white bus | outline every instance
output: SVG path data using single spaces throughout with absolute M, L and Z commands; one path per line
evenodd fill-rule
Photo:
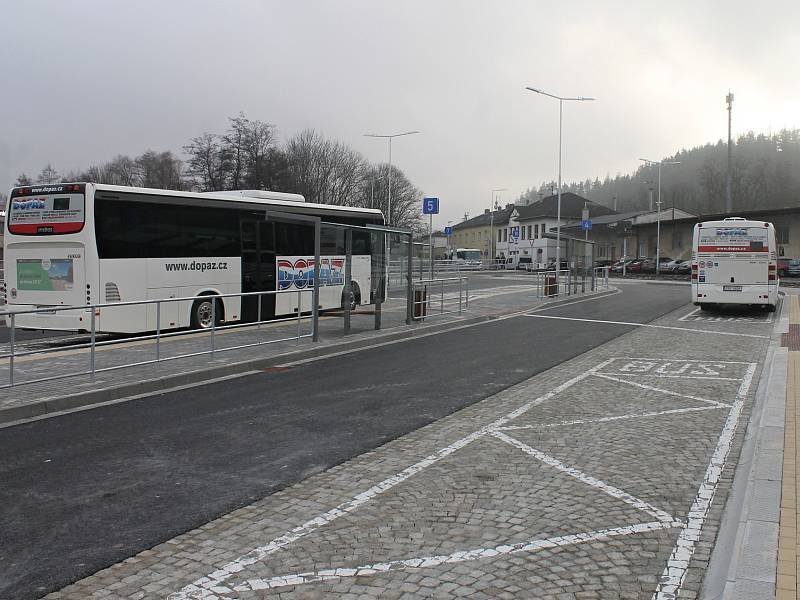
M 775 230 L 772 223 L 746 220 L 737 216 L 718 221 L 711 221 L 695 224 L 693 236 L 693 256 L 691 268 L 691 286 L 692 302 L 704 310 L 716 305 L 733 304 L 761 305 L 771 312 L 775 310 L 778 296 L 777 253 Z
M 212 326 L 212 299 L 203 299 L 208 295 L 277 290 L 299 290 L 313 287 L 314 251 L 314 228 L 308 224 L 265 219 L 267 210 L 320 217 L 322 221 L 360 226 L 385 223 L 381 211 L 306 203 L 301 195 L 270 192 L 240 192 L 196 193 L 84 183 L 68 183 L 13 188 L 8 201 L 4 246 L 6 310 L 46 309 L 40 313 L 15 315 L 15 325 L 23 328 L 83 331 L 90 329 L 90 314 L 86 309 L 46 312 L 49 307 L 188 297 L 196 300 L 161 303 L 160 329 L 207 328 Z M 345 264 L 344 229 L 323 225 L 321 233 L 320 302 L 322 310 L 372 302 L 372 235 L 367 231 L 352 230 L 352 296 L 343 298 Z M 217 323 L 256 320 L 297 313 L 297 294 L 280 294 L 257 296 L 218 298 L 214 313 Z M 128 333 L 156 330 L 156 306 L 152 304 L 98 309 L 95 324 L 96 331 Z M 302 312 L 311 310 L 311 293 L 303 293 Z
M 478 269 L 482 267 L 482 260 L 481 262 L 482 255 L 480 249 L 464 248 L 457 248 L 453 255 L 453 260 L 462 267 L 469 268 Z

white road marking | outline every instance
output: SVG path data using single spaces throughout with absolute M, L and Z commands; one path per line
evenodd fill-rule
M 540 311 L 554 309 L 572 305 L 596 299 L 597 298 L 591 297 L 589 298 L 584 298 L 580 300 L 562 303 L 550 306 L 545 306 L 529 311 L 525 316 L 529 314 L 535 313 Z M 602 298 L 608 297 L 622 293 L 622 290 L 617 289 L 612 292 L 605 294 Z
M 543 395 L 524 404 L 505 416 L 451 444 L 358 494 L 349 500 L 287 532 L 264 545 L 257 547 L 206 576 L 195 581 L 169 596 L 170 600 L 202 599 L 207 600 L 218 598 L 216 594 L 233 593 L 230 588 L 222 584 L 234 574 L 240 572 L 246 567 L 261 561 L 281 548 L 302 538 L 323 526 L 351 512 L 428 467 L 495 429 L 524 414 L 532 408 L 550 399 L 608 365 L 614 359 L 609 359 L 559 385 Z
M 589 532 L 534 540 L 512 544 L 504 544 L 489 548 L 482 548 L 456 552 L 449 555 L 436 555 L 377 563 L 349 568 L 334 568 L 274 577 L 267 579 L 251 579 L 233 589 L 238 592 L 263 590 L 305 584 L 349 577 L 367 576 L 412 568 L 428 568 L 448 564 L 477 560 L 518 553 L 533 552 L 545 549 L 562 547 L 596 541 L 602 541 L 610 538 L 648 532 L 682 526 L 678 523 L 670 523 L 658 521 L 599 530 Z
M 718 315 L 707 314 L 697 315 L 702 309 L 697 308 L 677 320 L 688 322 L 703 322 L 726 323 L 751 323 L 755 324 L 764 323 L 773 323 L 773 318 L 775 313 L 766 313 L 766 318 L 746 316 L 741 315 L 737 316 L 732 315 L 728 316 L 717 314 Z
M 499 431 L 527 430 L 534 429 L 540 429 L 583 424 L 611 422 L 619 420 L 626 420 L 660 416 L 674 414 L 678 414 L 711 410 L 715 410 L 728 407 L 720 405 L 721 406 L 710 406 L 683 408 L 653 412 L 641 413 L 634 413 L 623 415 L 590 419 L 584 419 L 552 423 L 514 426 L 516 425 L 510 425 L 496 428 Z
M 730 332 L 726 332 L 682 327 L 668 326 L 630 322 L 579 318 L 548 315 L 533 314 L 529 312 L 523 315 L 532 318 L 551 319 L 584 322 L 608 324 L 661 329 L 682 331 L 698 333 L 744 337 L 763 339 L 768 339 L 770 336 Z
M 673 396 L 680 397 L 705 403 L 718 407 L 729 407 L 729 404 L 714 400 L 711 400 L 692 395 L 684 394 L 632 381 L 609 375 L 594 373 L 594 376 L 608 380 L 626 384 L 632 386 Z
M 727 458 L 749 388 L 750 388 L 757 364 L 751 362 L 739 387 L 727 419 L 696 496 L 688 514 L 688 522 L 681 532 L 669 558 L 658 585 L 653 595 L 653 600 L 675 600 L 682 585 L 697 542 L 699 541 L 703 525 L 714 497 L 720 477 L 725 466 Z
M 656 378 L 666 378 L 687 379 L 710 380 L 735 381 L 741 381 L 742 378 L 730 377 L 700 376 L 670 375 L 647 373 L 637 374 L 629 373 L 626 375 L 637 375 Z M 621 375 L 617 371 L 612 373 L 598 373 L 598 375 Z
M 678 522 L 673 516 L 634 496 L 601 480 L 586 474 L 576 468 L 566 465 L 557 459 L 538 450 L 498 430 L 493 430 L 491 435 L 517 448 L 544 463 L 592 487 L 596 488 L 612 497 L 620 500 L 625 503 L 654 517 L 663 523 L 674 523 Z

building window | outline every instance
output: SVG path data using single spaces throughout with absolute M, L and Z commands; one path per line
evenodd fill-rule
M 508 238 L 508 230 L 509 229 L 505 228 L 503 230 L 503 242 L 506 242 Z
M 539 225 L 535 223 L 534 228 L 534 239 L 536 239 L 540 237 L 539 229 Z
M 498 229 L 498 233 L 497 240 L 498 242 L 502 242 L 502 229 Z
M 789 225 L 775 225 L 776 233 L 776 240 L 778 244 L 789 244 Z
M 524 240 L 526 239 L 526 233 L 525 228 L 523 225 L 521 228 L 521 239 Z
M 527 234 L 529 239 L 533 239 L 532 236 L 532 227 L 533 226 L 529 225 L 527 227 Z

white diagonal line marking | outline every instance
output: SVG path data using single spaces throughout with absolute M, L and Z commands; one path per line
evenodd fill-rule
M 738 377 L 727 377 L 705 376 L 679 375 L 674 375 L 658 374 L 647 372 L 649 373 L 636 373 L 635 375 L 642 375 L 647 377 L 658 378 L 688 379 L 714 380 L 731 381 L 741 381 L 742 378 Z M 621 375 L 618 373 L 597 373 L 604 375 Z M 634 375 L 633 373 L 627 373 L 623 375 Z
M 581 318 L 567 317 L 526 313 L 522 316 L 533 318 L 550 319 L 608 324 L 638 327 L 684 331 L 694 333 L 755 338 L 764 339 L 768 339 L 769 336 L 750 334 L 699 329 L 684 327 L 667 326 L 644 323 L 629 322 Z
M 548 400 L 610 364 L 615 359 L 608 359 L 552 389 L 545 394 L 522 405 L 513 411 L 482 428 L 412 465 L 355 496 L 349 500 L 287 532 L 281 536 L 262 546 L 257 547 L 206 576 L 195 581 L 169 596 L 169 600 L 182 600 L 195 599 L 210 600 L 218 598 L 217 594 L 232 593 L 231 589 L 223 584 L 226 580 L 246 567 L 261 561 L 281 548 L 302 538 L 323 526 L 351 512 L 428 467 L 499 427 L 520 416 L 532 408 Z
M 616 382 L 623 383 L 628 385 L 662 393 L 668 395 L 689 399 L 709 404 L 718 407 L 730 407 L 730 405 L 719 401 L 706 399 L 691 395 L 676 392 L 620 378 L 608 375 L 597 373 L 593 373 L 594 376 Z
M 367 576 L 411 568 L 427 568 L 449 563 L 457 563 L 490 558 L 514 553 L 535 552 L 544 549 L 561 547 L 622 536 L 682 526 L 679 522 L 669 522 L 656 521 L 646 523 L 528 541 L 514 544 L 505 544 L 489 548 L 481 548 L 458 552 L 448 555 L 437 555 L 377 563 L 349 568 L 334 568 L 274 577 L 266 579 L 251 579 L 233 589 L 238 592 L 261 590 L 312 583 L 341 578 Z
M 676 523 L 677 521 L 673 516 L 634 496 L 620 489 L 610 485 L 575 468 L 564 464 L 555 458 L 540 451 L 500 431 L 494 430 L 491 435 L 517 448 L 550 466 L 586 484 L 596 488 L 613 497 L 651 515 L 662 522 Z
M 674 600 L 677 596 L 685 577 L 696 544 L 699 540 L 702 529 L 728 456 L 741 412 L 756 369 L 756 363 L 750 363 L 737 393 L 713 454 L 708 465 L 702 482 L 689 512 L 686 526 L 681 532 L 669 558 L 658 585 L 652 596 L 652 600 Z
M 684 408 L 644 413 L 638 413 L 607 417 L 592 419 L 585 419 L 542 424 L 514 426 L 516 425 L 510 425 L 499 427 L 495 430 L 505 431 L 539 429 L 582 424 L 597 423 L 652 417 L 667 415 L 720 409 L 726 407 L 722 406 L 704 406 L 698 407 Z

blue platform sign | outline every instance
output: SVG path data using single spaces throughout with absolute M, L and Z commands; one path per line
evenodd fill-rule
M 586 219 L 581 221 L 581 228 L 584 230 L 588 230 L 592 229 L 592 224 L 591 220 Z
M 448 226 L 444 228 L 444 232 L 446 236 L 451 236 L 453 232 L 453 228 L 449 226 Z
M 423 200 L 423 214 L 433 215 L 434 214 L 439 214 L 439 199 L 435 197 L 425 197 Z

